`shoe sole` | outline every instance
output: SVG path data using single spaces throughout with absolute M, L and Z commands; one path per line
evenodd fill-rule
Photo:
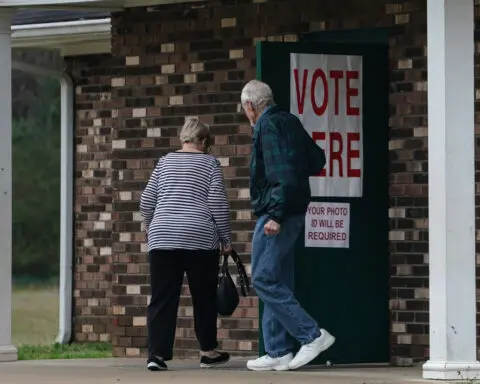
M 226 362 L 222 362 L 211 364 L 200 363 L 200 368 L 208 369 L 209 368 L 213 368 L 225 365 L 230 361 L 224 361 Z
M 167 368 L 162 367 L 157 364 L 153 363 L 151 363 L 147 365 L 147 369 L 152 372 L 165 371 L 167 370 Z
M 247 369 L 251 371 L 263 372 L 272 371 L 287 371 L 290 369 L 288 365 L 284 365 L 280 366 L 264 368 L 252 368 L 247 366 Z
M 329 349 L 334 343 L 335 343 L 336 339 L 333 335 L 321 348 L 317 355 L 313 357 L 309 360 L 297 366 L 298 365 L 293 366 L 289 364 L 289 370 L 296 370 L 308 364 L 316 358 L 322 353 Z

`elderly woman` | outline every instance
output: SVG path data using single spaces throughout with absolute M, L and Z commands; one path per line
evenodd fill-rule
M 150 270 L 151 300 L 148 309 L 148 340 L 149 356 L 146 368 L 152 371 L 167 370 L 166 361 L 171 360 L 175 336 L 176 320 L 184 274 L 186 273 L 193 302 L 195 330 L 201 349 L 200 367 L 205 368 L 228 362 L 230 357 L 228 353 L 217 352 L 217 291 L 219 256 L 221 252 L 226 254 L 231 252 L 231 230 L 229 216 L 229 206 L 225 190 L 222 169 L 217 159 L 209 154 L 211 139 L 209 127 L 197 118 L 187 118 L 180 134 L 182 149 L 160 158 L 141 197 L 140 209 L 145 223 L 148 241 Z

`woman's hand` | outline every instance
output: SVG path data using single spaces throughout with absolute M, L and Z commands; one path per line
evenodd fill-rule
M 225 255 L 229 255 L 232 251 L 233 250 L 231 245 L 223 245 L 222 248 L 222 254 Z

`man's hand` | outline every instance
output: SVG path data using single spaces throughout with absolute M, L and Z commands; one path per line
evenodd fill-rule
M 264 226 L 264 231 L 267 236 L 274 235 L 276 235 L 280 233 L 281 225 L 273 220 L 269 220 Z

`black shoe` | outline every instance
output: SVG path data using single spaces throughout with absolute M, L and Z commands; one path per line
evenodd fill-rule
M 212 358 L 207 356 L 202 356 L 200 362 L 200 367 L 203 368 L 208 368 L 218 366 L 226 363 L 230 360 L 230 356 L 228 353 L 224 352 L 219 352 L 217 356 Z
M 166 364 L 161 357 L 153 356 L 148 359 L 147 364 L 147 369 L 150 371 L 166 371 L 168 368 Z

